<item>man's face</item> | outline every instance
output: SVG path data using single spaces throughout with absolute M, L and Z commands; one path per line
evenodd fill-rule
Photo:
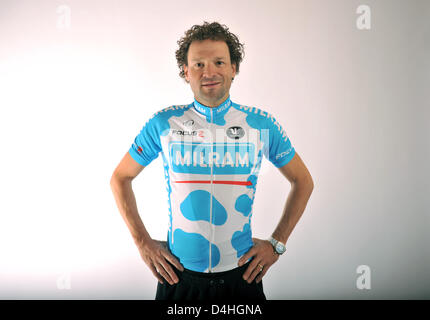
M 217 106 L 223 102 L 229 95 L 229 91 L 232 80 L 236 73 L 236 64 L 231 64 L 229 50 L 226 42 L 222 41 L 207 40 L 193 41 L 190 46 L 188 52 L 188 66 L 184 65 L 184 70 L 185 78 L 190 84 L 196 100 L 204 105 L 211 107 Z

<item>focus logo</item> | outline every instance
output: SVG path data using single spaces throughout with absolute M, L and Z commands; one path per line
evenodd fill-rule
M 184 136 L 195 136 L 199 133 L 196 131 L 190 131 L 178 130 L 172 129 L 172 133 L 177 135 Z
M 190 119 L 190 120 L 185 121 L 183 124 L 187 127 L 192 127 L 194 123 L 194 120 Z

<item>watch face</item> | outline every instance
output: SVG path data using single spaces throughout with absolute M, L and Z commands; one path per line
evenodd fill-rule
M 276 251 L 280 254 L 284 253 L 286 250 L 285 245 L 284 247 L 282 243 L 277 243 L 276 247 Z

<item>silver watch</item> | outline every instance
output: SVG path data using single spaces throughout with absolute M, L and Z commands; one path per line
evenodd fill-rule
M 279 255 L 283 254 L 286 250 L 286 249 L 285 245 L 281 242 L 277 240 L 272 237 L 270 237 L 269 240 L 273 247 L 276 254 L 277 253 Z

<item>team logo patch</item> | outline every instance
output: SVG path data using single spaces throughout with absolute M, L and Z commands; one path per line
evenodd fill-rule
M 169 145 L 169 155 L 172 170 L 179 173 L 204 174 L 211 174 L 211 166 L 213 169 L 213 174 L 249 174 L 254 164 L 255 158 L 255 145 L 251 143 L 198 143 L 176 142 L 171 142 Z
M 194 123 L 194 120 L 190 119 L 191 120 L 184 121 L 184 122 L 183 124 L 187 127 L 192 127 Z
M 229 137 L 232 139 L 238 139 L 242 138 L 245 134 L 245 132 L 243 128 L 238 126 L 234 126 L 228 128 L 226 133 L 228 137 Z

